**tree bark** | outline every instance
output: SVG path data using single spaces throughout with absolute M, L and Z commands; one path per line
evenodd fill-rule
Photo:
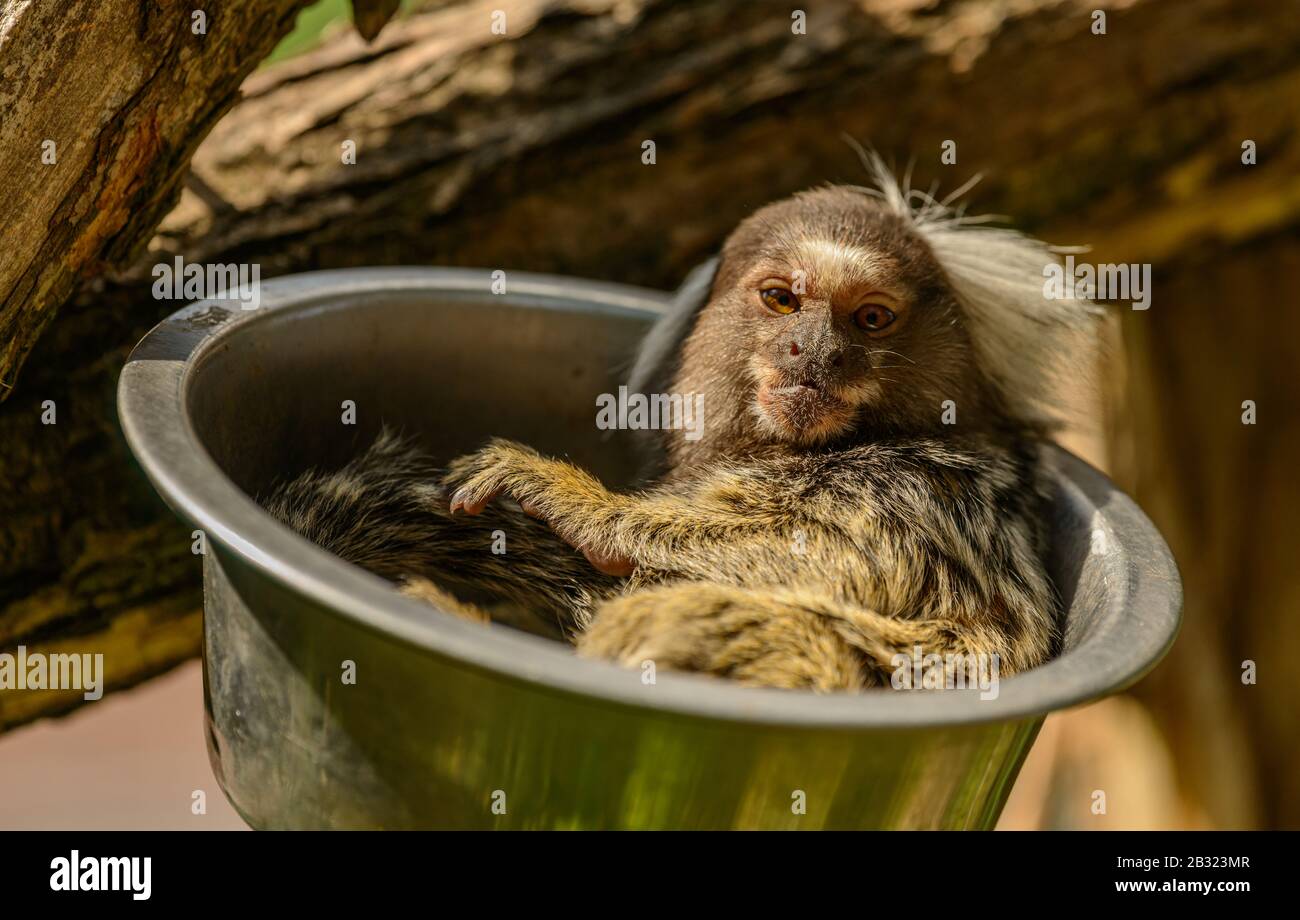
M 180 526 L 160 515 L 132 475 L 116 429 L 113 388 L 124 350 L 148 310 L 128 316 L 96 303 L 105 273 L 138 257 L 164 215 L 175 206 L 194 149 L 239 97 L 240 84 L 292 27 L 299 9 L 311 0 L 231 0 L 202 9 L 176 0 L 105 0 L 93 3 L 8 2 L 0 10 L 0 213 L 4 214 L 3 250 L 0 254 L 0 652 L 24 644 L 41 651 L 103 651 L 112 686 L 126 685 L 196 653 L 199 635 L 197 571 Z M 0 693 L 0 728 L 81 702 L 80 692 Z M 387 0 L 359 0 L 371 33 L 393 12 Z M 36 373 L 16 389 L 19 369 L 44 333 Z M 85 296 L 51 332 L 51 320 L 80 283 Z
M 865 175 L 842 133 L 869 143 L 903 165 L 916 158 L 914 185 L 950 188 L 983 171 L 974 209 L 1015 215 L 1017 225 L 1060 243 L 1092 243 L 1094 261 L 1155 262 L 1158 286 L 1151 311 L 1124 314 L 1134 371 L 1158 379 L 1171 350 L 1225 361 L 1211 325 L 1185 324 L 1173 293 L 1226 292 L 1255 240 L 1283 249 L 1296 231 L 1300 197 L 1300 139 L 1293 133 L 1300 90 L 1300 24 L 1290 0 L 1260 0 L 1245 14 L 1231 0 L 1024 0 L 979 4 L 870 0 L 857 4 L 807 0 L 807 34 L 794 34 L 790 10 L 740 0 L 513 2 L 488 0 L 396 22 L 369 48 L 351 35 L 247 80 L 244 99 L 199 147 L 191 168 L 203 195 L 186 193 L 163 223 L 148 253 L 128 270 L 86 287 L 39 343 L 21 386 L 0 418 L 0 469 L 19 472 L 0 535 L 8 606 L 0 610 L 0 644 L 130 621 L 144 636 L 191 615 L 198 569 L 187 540 L 132 470 L 111 419 L 114 378 L 131 343 L 177 304 L 150 299 L 149 268 L 178 254 L 197 262 L 258 262 L 264 276 L 323 267 L 417 263 L 548 271 L 666 287 L 713 250 L 738 220 L 766 201 L 826 181 L 862 182 Z M 1181 643 L 1146 695 L 1166 703 L 1186 676 L 1221 670 L 1228 611 L 1197 601 L 1189 605 L 1188 635 L 1205 627 L 1206 643 Z M 1184 756 L 1202 763 L 1195 739 L 1218 731 L 1255 733 L 1280 752 L 1274 716 L 1231 697 L 1221 724 L 1207 725 L 1192 712 L 1168 730 Z M 1189 538 L 1178 511 L 1204 483 L 1188 481 L 1151 509 L 1176 546 L 1243 539 L 1240 511 Z M 1237 760 L 1250 788 L 1232 794 L 1282 823 L 1300 824 L 1300 805 L 1283 797 L 1272 766 Z M 1268 587 L 1258 584 L 1233 607 L 1262 636 L 1269 627 Z M 1199 418 L 1179 415 L 1155 457 L 1173 456 Z M 41 399 L 70 408 L 56 435 L 38 426 Z M 1188 773 L 1193 797 L 1225 778 L 1211 765 Z M 123 586 L 117 594 L 96 593 L 77 579 L 90 570 Z M 1148 396 L 1161 413 L 1182 384 L 1177 377 Z M 1197 598 L 1208 575 L 1183 562 L 1189 598 Z M 1253 297 L 1232 299 L 1229 311 L 1273 316 Z M 1248 138 L 1259 144 L 1259 166 L 1242 166 L 1240 144 Z M 957 142 L 957 166 L 939 164 L 945 140 Z M 1295 512 L 1294 494 L 1260 514 Z M 1107 12 L 1106 34 L 1092 32 L 1094 8 Z M 506 34 L 494 34 L 492 12 L 505 10 Z M 344 141 L 355 142 L 356 164 L 343 163 Z M 151 671 L 143 667 L 116 675 L 125 684 Z M 1260 424 L 1248 436 L 1280 439 Z M 1208 460 L 1200 476 L 1221 474 Z
M 207 11 L 173 0 L 107 0 L 93 3 L 9 3 L 0 12 L 0 52 L 4 78 L 0 85 L 0 204 L 6 219 L 5 254 L 0 263 L 0 399 L 6 398 L 31 347 L 79 280 L 99 274 L 105 265 L 125 263 L 142 248 L 163 216 L 173 207 L 190 157 L 199 141 L 236 100 L 240 83 L 291 27 L 304 0 L 224 3 Z
M 1135 692 L 1157 712 L 1172 745 L 1181 778 L 1209 824 L 1223 828 L 1300 827 L 1300 691 L 1300 581 L 1296 568 L 1300 486 L 1296 473 L 1300 450 L 1300 379 L 1295 372 L 1300 323 L 1292 306 L 1300 301 L 1300 232 L 1293 226 L 1234 247 L 1193 244 L 1161 266 L 1157 300 L 1148 314 L 1123 316 L 1125 385 L 1115 393 L 1114 474 L 1162 529 L 1181 568 L 1186 599 L 1184 628 L 1169 658 Z

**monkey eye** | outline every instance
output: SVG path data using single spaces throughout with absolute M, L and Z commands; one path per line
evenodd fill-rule
M 886 306 L 868 303 L 859 307 L 854 315 L 854 322 L 861 328 L 869 332 L 879 332 L 893 324 L 896 319 L 896 314 Z
M 775 313 L 786 315 L 792 314 L 800 309 L 799 301 L 792 291 L 786 288 L 778 287 L 771 287 L 760 290 L 760 296 L 764 304 Z

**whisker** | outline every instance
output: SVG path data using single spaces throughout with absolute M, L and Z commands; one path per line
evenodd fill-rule
M 916 362 L 908 356 L 898 352 L 886 349 L 868 349 L 869 353 L 873 356 L 877 354 L 886 355 L 893 355 L 903 359 L 914 365 Z

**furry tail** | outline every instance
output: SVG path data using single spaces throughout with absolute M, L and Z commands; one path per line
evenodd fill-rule
M 432 460 L 386 427 L 369 449 L 332 474 L 309 470 L 260 499 L 268 512 L 306 538 L 346 560 L 395 582 L 421 572 L 426 542 L 442 528 L 440 506 L 445 505 L 440 485 L 441 471 Z
M 369 449 L 332 474 L 311 470 L 282 485 L 260 500 L 268 512 L 298 533 L 345 560 L 405 586 L 402 592 L 467 619 L 483 619 L 479 603 L 493 608 L 493 618 L 535 632 L 557 635 L 570 632 L 587 620 L 598 598 L 617 589 L 618 581 L 596 573 L 579 553 L 558 539 L 547 526 L 515 509 L 494 505 L 477 517 L 451 516 L 443 480 L 445 473 L 427 454 L 386 428 Z
M 827 692 L 899 685 L 900 677 L 909 687 L 918 670 L 911 665 L 919 657 L 938 655 L 929 662 L 944 669 L 925 680 L 957 678 L 956 669 L 967 668 L 981 652 L 991 655 L 995 651 L 951 622 L 935 620 L 902 620 L 847 605 L 820 594 L 787 590 L 751 589 L 708 583 L 688 583 L 649 589 L 608 601 L 597 610 L 593 623 L 578 640 L 579 654 L 637 667 L 650 660 L 658 667 L 724 676 L 746 684 Z

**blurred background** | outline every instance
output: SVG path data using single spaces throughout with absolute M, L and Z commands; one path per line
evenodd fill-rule
M 865 179 L 847 134 L 913 172 L 913 186 L 950 190 L 981 173 L 969 205 L 1056 244 L 1091 246 L 1086 261 L 1153 265 L 1150 308 L 1110 304 L 1096 378 L 1071 393 L 1080 421 L 1062 440 L 1135 496 L 1167 538 L 1184 576 L 1185 628 L 1169 657 L 1127 694 L 1049 717 L 1004 811 L 1001 828 L 1300 828 L 1300 577 L 1297 573 L 1300 245 L 1300 20 L 1294 0 L 807 0 L 796 5 L 746 0 L 571 0 L 406 2 L 370 44 L 357 34 L 347 0 L 274 0 L 256 42 L 205 66 L 228 67 L 231 92 L 157 144 L 159 194 L 71 270 L 42 323 L 0 322 L 28 350 L 0 379 L 0 650 L 103 650 L 111 693 L 76 710 L 77 694 L 0 691 L 0 827 L 239 827 L 206 768 L 201 718 L 199 563 L 188 538 L 131 465 L 113 411 L 115 379 L 131 345 L 177 305 L 148 296 L 156 261 L 258 262 L 264 274 L 378 263 L 500 266 L 671 288 L 752 209 L 809 185 Z M 42 294 L 12 250 L 0 254 L 0 293 Z M 0 176 L 23 170 L 1 119 Z M 0 187 L 5 213 L 23 214 L 25 188 Z M 361 1 L 358 12 L 381 24 L 398 3 Z M 57 427 L 39 424 L 45 399 L 61 407 Z M 207 790 L 207 815 L 192 814 L 192 791 Z M 179 32 L 191 11 L 165 8 Z M 93 138 L 72 144 L 95 163 Z M 224 14 L 213 11 L 209 37 L 216 42 Z M 1106 813 L 1094 811 L 1095 790 L 1106 792 Z M 224 4 L 226 26 L 246 4 Z

